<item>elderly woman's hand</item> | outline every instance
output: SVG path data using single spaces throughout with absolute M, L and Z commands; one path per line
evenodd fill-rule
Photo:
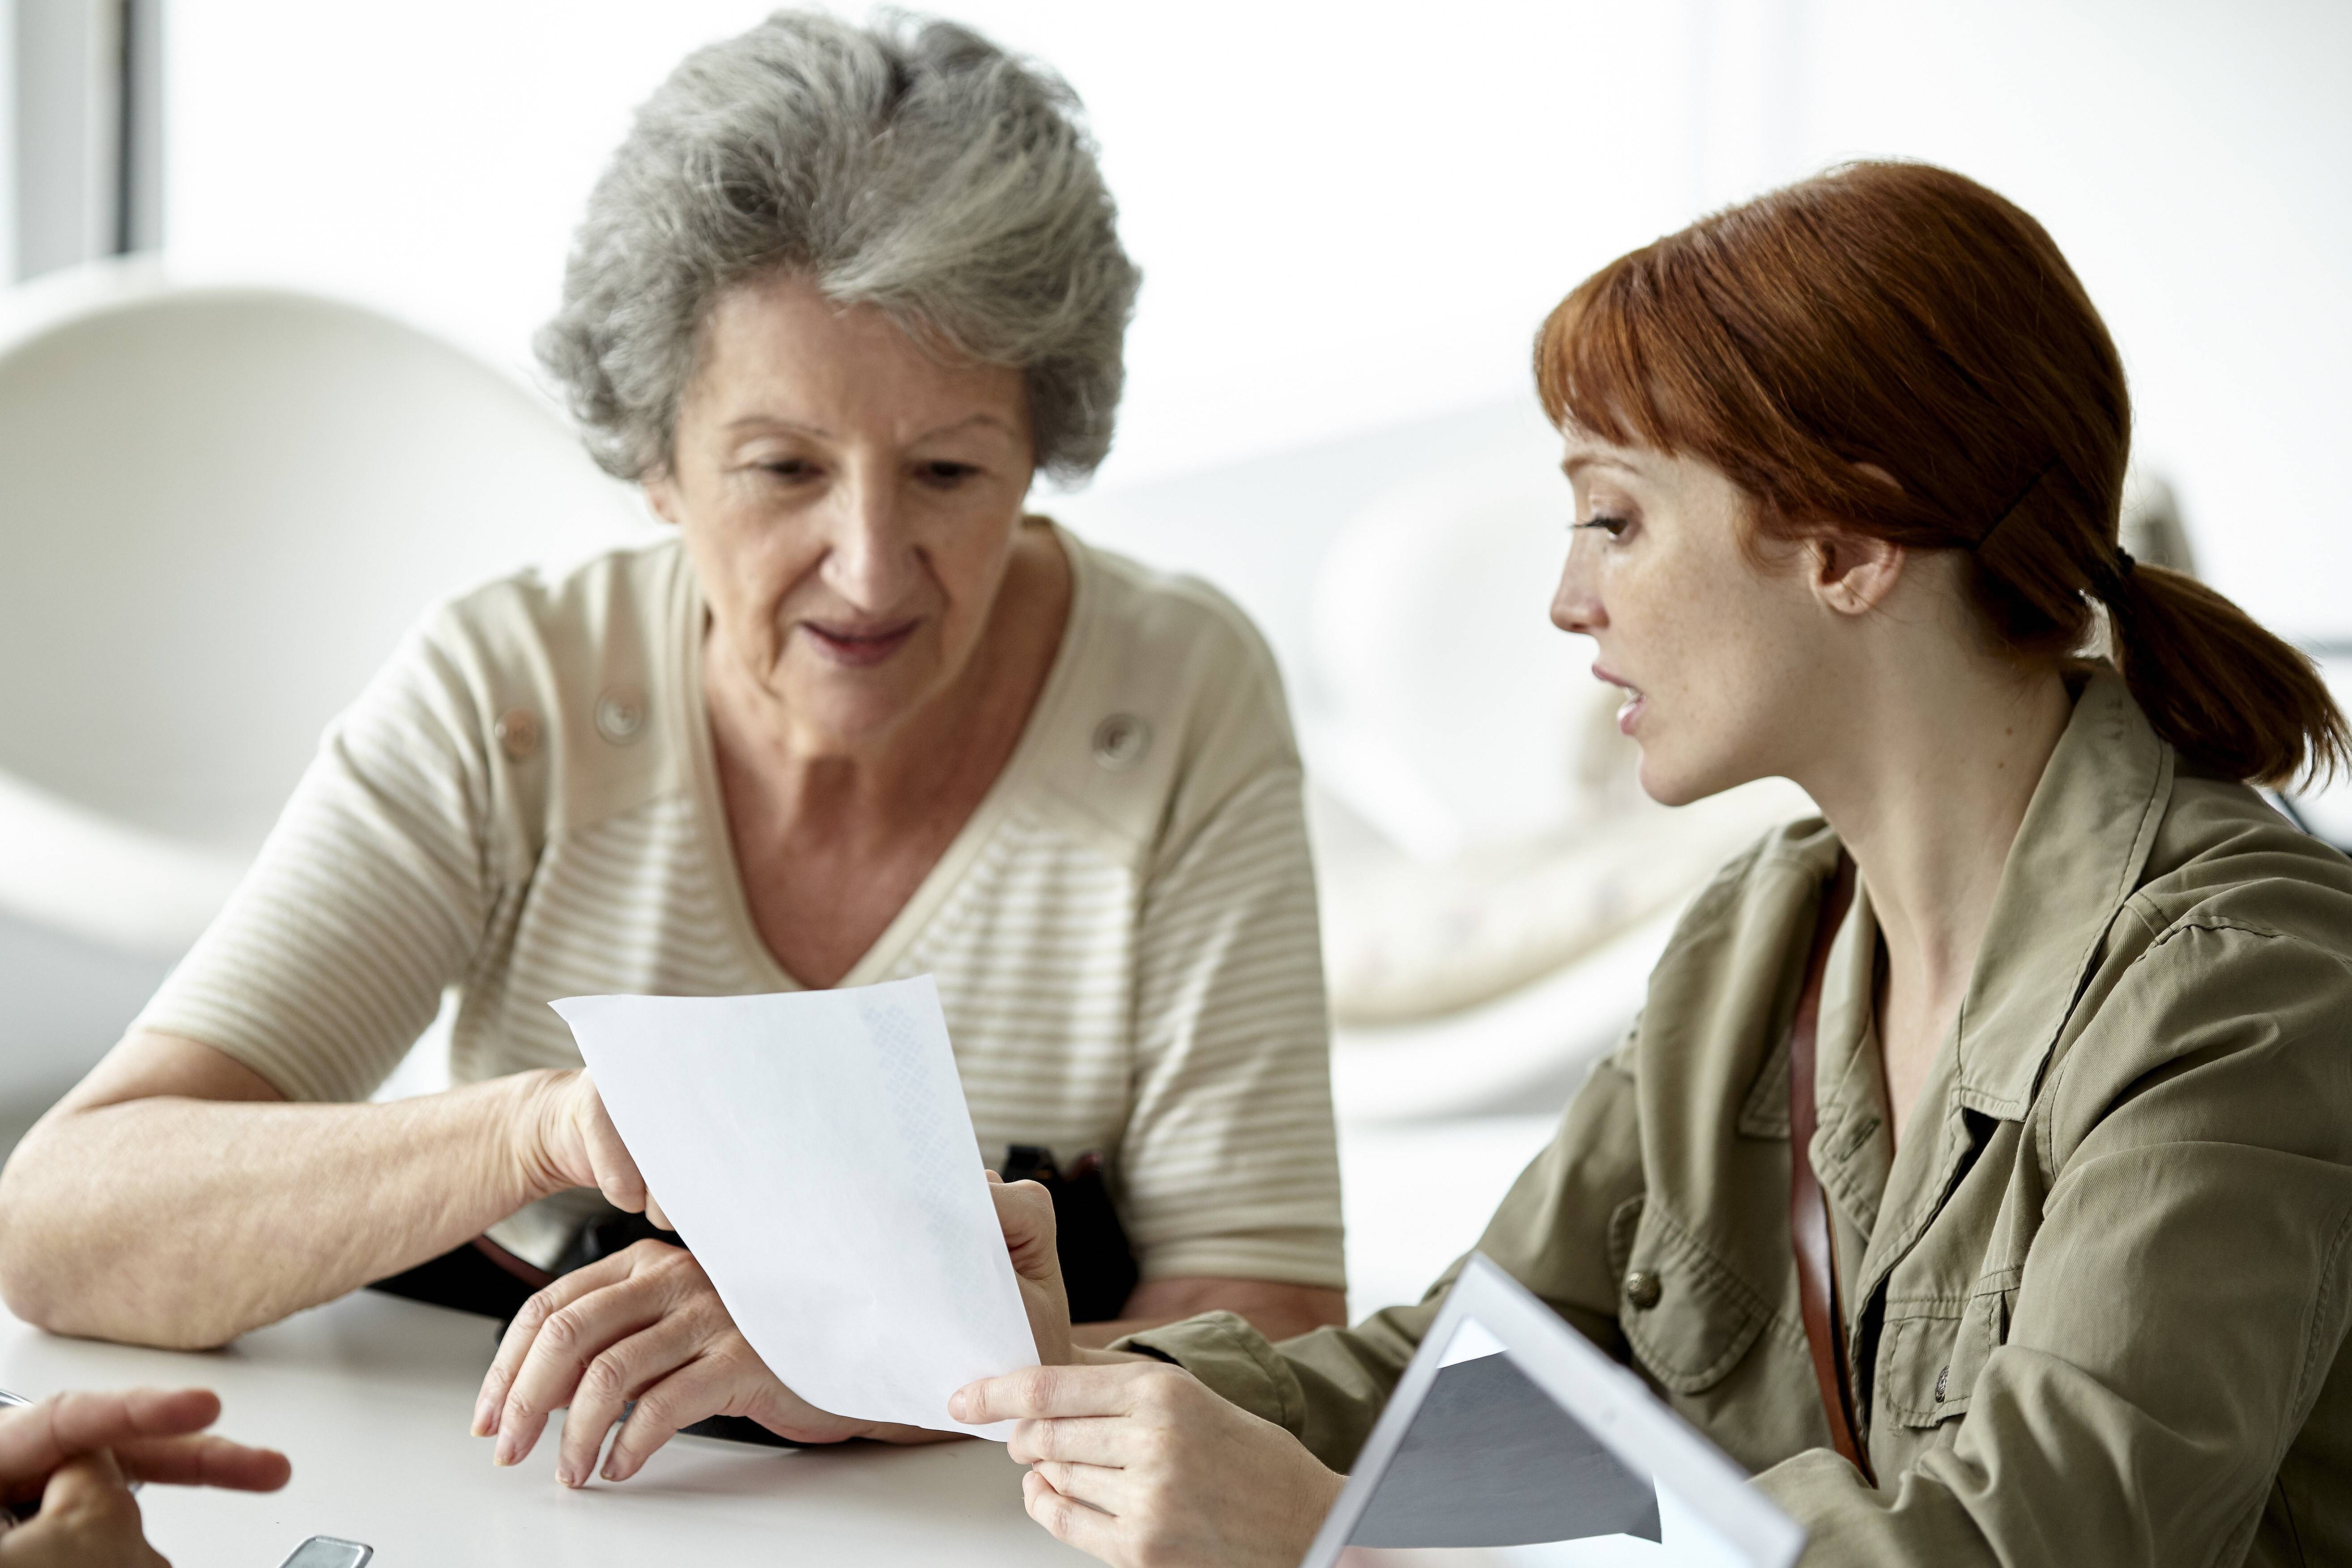
M 950 1401 L 951 1414 L 965 1422 L 1015 1421 L 1009 1452 L 1033 1468 L 1024 1480 L 1026 1510 L 1055 1537 L 1119 1568 L 1292 1567 L 1301 1559 L 1344 1484 L 1285 1430 L 1232 1405 L 1180 1368 L 1131 1358 L 1112 1364 L 1043 1367 L 970 1384 Z
M 685 1249 L 648 1239 L 559 1279 L 530 1300 L 512 1320 L 478 1398 L 472 1428 L 477 1436 L 496 1435 L 495 1463 L 511 1465 L 530 1454 L 553 1410 L 568 1406 L 556 1475 L 565 1486 L 583 1485 L 593 1472 L 604 1436 L 630 1402 L 635 1401 L 604 1467 L 604 1479 L 626 1479 L 679 1428 L 714 1415 L 747 1417 L 792 1442 L 829 1443 L 855 1436 L 919 1438 L 920 1434 L 838 1417 L 803 1402 L 767 1369 L 734 1324 L 698 1262 Z
M 541 1071 L 517 1131 L 520 1154 L 535 1188 L 549 1193 L 573 1187 L 594 1186 L 614 1206 L 628 1212 L 644 1212 L 657 1226 L 671 1227 L 614 1127 L 590 1075 L 583 1069 Z
M 553 1409 L 568 1405 L 557 1475 L 565 1485 L 582 1485 L 593 1473 L 602 1439 L 630 1401 L 635 1402 L 602 1469 L 606 1480 L 627 1479 L 679 1428 L 714 1415 L 744 1416 L 796 1443 L 826 1443 L 859 1436 L 894 1442 L 928 1442 L 950 1434 L 844 1418 L 811 1406 L 774 1376 L 742 1336 L 697 1259 L 680 1247 L 647 1240 L 561 1279 L 532 1298 L 512 1321 L 477 1399 L 473 1428 L 477 1436 L 497 1435 L 496 1462 L 509 1465 L 530 1452 Z M 991 1173 L 991 1190 L 1042 1354 L 1069 1358 L 1069 1325 L 1055 1248 L 1052 1199 L 1036 1183 L 1003 1184 Z
M 14 1504 L 39 1499 L 39 1514 L 12 1529 L 0 1512 L 0 1564 L 7 1568 L 109 1568 L 164 1563 L 143 1540 L 139 1505 L 128 1488 L 131 1480 L 203 1485 L 266 1492 L 285 1485 L 291 1469 L 283 1455 L 202 1433 L 219 1415 L 219 1401 L 206 1390 L 142 1390 L 109 1394 L 72 1393 L 0 1413 L 0 1499 Z

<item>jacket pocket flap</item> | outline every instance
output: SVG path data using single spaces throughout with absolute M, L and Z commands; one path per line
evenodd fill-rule
M 1682 1395 L 1700 1393 L 1718 1383 L 1739 1363 L 1771 1320 L 1771 1312 L 1758 1294 L 1731 1273 L 1654 1204 L 1645 1205 L 1621 1283 L 1620 1324 L 1641 1364 L 1665 1388 Z
M 1885 1408 L 1908 1427 L 1928 1427 L 1967 1413 L 1974 1386 L 1995 1348 L 2005 1340 L 2011 1289 L 2004 1289 L 2001 1279 L 1990 1278 L 1962 1302 L 1949 1299 L 1906 1303 L 1889 1303 L 1878 1372 L 1880 1395 Z

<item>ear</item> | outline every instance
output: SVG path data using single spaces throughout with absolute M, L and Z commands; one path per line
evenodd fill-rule
M 1867 614 L 1882 606 L 1896 588 L 1909 554 L 1904 547 L 1870 535 L 1831 529 L 1815 535 L 1808 544 L 1808 584 L 1818 600 L 1834 614 L 1850 616 Z
M 680 500 L 674 475 L 667 465 L 646 476 L 641 482 L 641 487 L 650 507 L 662 521 L 675 527 L 680 524 Z

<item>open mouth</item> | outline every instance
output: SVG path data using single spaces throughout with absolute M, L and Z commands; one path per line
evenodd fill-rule
M 912 637 L 920 626 L 919 618 L 894 624 L 871 627 L 804 621 L 798 624 L 814 647 L 834 663 L 852 668 L 867 668 L 883 663 L 898 652 Z
M 1592 668 L 1592 675 L 1605 683 L 1616 686 L 1627 695 L 1616 714 L 1616 724 L 1622 733 L 1631 736 L 1646 705 L 1645 694 L 1633 685 L 1596 664 Z

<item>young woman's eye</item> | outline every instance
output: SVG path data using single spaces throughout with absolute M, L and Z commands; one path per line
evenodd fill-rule
M 1610 514 L 1595 513 L 1591 518 L 1572 525 L 1579 530 L 1597 530 L 1606 532 L 1612 540 L 1622 536 L 1630 524 L 1630 520 Z

